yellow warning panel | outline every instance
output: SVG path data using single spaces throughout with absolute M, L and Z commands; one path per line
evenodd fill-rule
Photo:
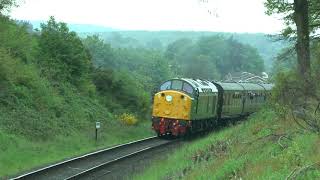
M 190 120 L 191 108 L 191 106 L 192 100 L 190 96 L 182 92 L 171 90 L 165 90 L 167 91 L 162 91 L 155 94 L 154 98 L 153 111 L 152 115 L 155 117 L 162 117 L 174 119 L 185 120 Z

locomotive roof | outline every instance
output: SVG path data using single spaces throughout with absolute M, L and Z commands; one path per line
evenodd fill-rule
M 184 81 L 191 85 L 195 90 L 198 89 L 200 93 L 201 92 L 209 92 L 218 92 L 216 85 L 221 86 L 221 87 L 223 90 L 236 91 L 244 91 L 242 90 L 250 91 L 254 91 L 259 90 L 257 91 L 271 90 L 273 86 L 272 84 L 267 84 L 247 83 L 227 82 L 211 82 L 207 80 L 198 79 L 184 78 L 174 78 L 167 81 L 178 80 Z
M 191 86 L 192 85 L 194 89 L 198 89 L 200 93 L 201 92 L 202 92 L 208 89 L 211 89 L 211 92 L 218 92 L 218 91 L 215 85 L 211 82 L 207 80 L 196 79 L 184 78 L 175 78 L 178 79 L 188 82 Z

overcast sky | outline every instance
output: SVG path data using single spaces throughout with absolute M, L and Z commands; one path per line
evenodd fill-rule
M 115 28 L 131 30 L 182 30 L 205 31 L 234 32 L 254 32 L 275 33 L 280 31 L 283 23 L 274 17 L 270 17 L 264 14 L 265 9 L 263 5 L 264 0 L 89 0 L 19 0 L 24 1 L 18 8 L 14 8 L 10 13 L 13 18 L 24 20 L 48 20 L 48 16 L 54 16 L 57 20 L 69 23 L 102 25 Z

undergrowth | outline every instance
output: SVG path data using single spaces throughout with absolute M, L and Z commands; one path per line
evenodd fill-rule
M 300 129 L 290 120 L 285 121 L 278 118 L 272 110 L 263 110 L 253 115 L 246 121 L 242 122 L 237 125 L 225 128 L 219 131 L 214 132 L 207 137 L 199 140 L 192 144 L 177 150 L 174 154 L 170 155 L 166 161 L 156 162 L 142 174 L 135 177 L 135 179 L 219 179 L 297 179 L 314 179 L 320 177 L 320 139 L 318 135 Z

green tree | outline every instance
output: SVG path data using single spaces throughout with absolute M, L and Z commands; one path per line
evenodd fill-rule
M 91 62 L 90 57 L 83 44 L 81 40 L 75 32 L 70 32 L 66 24 L 61 22 L 56 22 L 54 17 L 50 17 L 49 21 L 45 24 L 41 24 L 41 32 L 39 40 L 40 50 L 40 64 L 42 72 L 46 75 L 52 80 L 57 82 L 62 81 L 67 81 L 74 85 L 79 86 L 84 82 L 88 80 L 88 78 L 91 68 Z
M 11 7 L 16 6 L 17 6 L 16 0 L 1 0 L 0 3 L 0 15 L 4 13 L 4 12 L 8 12 L 9 11 Z
M 175 59 L 178 54 L 182 51 L 185 51 L 185 49 L 193 45 L 193 44 L 192 40 L 185 38 L 181 39 L 179 39 L 173 42 L 168 45 L 165 53 L 165 57 L 169 59 Z
M 301 76 L 307 79 L 310 74 L 310 38 L 310 31 L 311 33 L 311 39 L 317 39 L 320 34 L 317 33 L 320 27 L 320 16 L 319 12 L 320 8 L 320 4 L 318 0 L 294 0 L 293 3 L 286 0 L 269 0 L 264 4 L 267 8 L 267 15 L 280 14 L 284 15 L 284 20 L 286 24 L 286 28 L 282 31 L 282 35 L 286 38 L 292 39 L 293 36 L 296 41 L 296 45 L 295 47 L 297 54 L 298 69 Z
M 151 92 L 154 87 L 160 85 L 158 84 L 172 76 L 169 63 L 167 58 L 165 58 L 161 52 L 157 50 L 150 50 L 143 48 L 113 48 L 108 44 L 103 41 L 100 37 L 95 35 L 93 36 L 89 36 L 82 41 L 91 54 L 93 61 L 95 67 L 99 69 L 110 69 L 110 71 L 130 72 L 131 76 L 135 76 L 135 82 L 143 85 L 143 91 L 147 92 Z
M 285 14 L 284 20 L 285 20 L 287 26 L 283 32 L 284 38 L 290 38 L 295 40 L 295 49 L 297 57 L 297 66 L 298 72 L 290 71 L 286 74 L 282 72 L 278 74 L 276 86 L 274 89 L 274 96 L 279 104 L 292 115 L 294 115 L 289 118 L 293 118 L 298 125 L 303 128 L 311 131 L 319 133 L 320 129 L 320 121 L 318 111 L 320 105 L 320 101 L 317 83 L 312 83 L 317 81 L 319 77 L 316 77 L 312 80 L 310 48 L 310 40 L 315 42 L 312 43 L 313 47 L 316 47 L 315 51 L 317 51 L 316 43 L 319 43 L 315 37 L 319 35 L 318 33 L 320 26 L 319 22 L 320 18 L 319 9 L 320 11 L 320 4 L 318 0 L 295 0 L 292 2 L 281 0 L 283 1 L 267 0 L 266 5 L 268 14 Z M 317 67 L 317 62 L 312 65 Z M 317 52 L 313 54 L 317 57 Z M 319 72 L 315 71 L 315 75 Z
M 193 63 L 188 63 L 186 68 L 186 72 L 188 72 L 183 76 L 187 77 L 203 79 L 208 79 L 215 80 L 219 79 L 219 72 L 218 72 L 215 64 L 211 59 L 209 56 L 204 55 L 200 55 L 195 58 Z
M 10 55 L 26 63 L 30 63 L 35 61 L 36 57 L 37 50 L 38 44 L 34 34 L 27 31 L 28 27 L 29 29 L 29 24 L 22 22 L 17 23 L 16 21 L 11 20 L 7 17 L 3 16 L 0 16 L 0 47 L 6 48 Z
M 230 61 L 224 63 L 229 67 L 225 67 L 227 68 L 229 72 L 236 72 L 247 71 L 258 74 L 264 71 L 264 64 L 262 59 L 257 50 L 251 46 L 239 43 L 239 42 L 233 39 L 233 37 L 230 37 L 227 41 L 226 40 L 229 51 L 226 55 L 226 59 Z
M 158 51 L 149 50 L 143 49 L 135 49 L 129 48 L 127 49 L 119 49 L 115 51 L 115 60 L 117 63 L 116 69 L 121 70 L 125 70 L 131 72 L 132 74 L 136 74 L 140 77 L 137 77 L 136 81 L 138 81 L 145 85 L 145 90 L 150 92 L 154 85 L 161 82 L 172 76 L 171 75 L 170 68 L 168 60 Z
M 146 43 L 147 48 L 154 50 L 160 50 L 160 52 L 163 48 L 163 47 L 162 43 L 159 39 L 155 38 L 151 40 Z
M 186 67 L 188 63 L 188 62 L 192 62 L 197 53 L 196 52 L 195 46 L 192 40 L 187 38 L 183 38 L 175 41 L 168 45 L 166 50 L 165 53 L 165 57 L 169 59 L 169 63 L 171 68 L 171 71 L 177 76 L 184 76 L 186 71 Z
M 143 88 L 143 85 L 133 77 L 132 73 L 125 71 L 121 71 L 117 72 L 110 69 L 97 69 L 93 75 L 93 80 L 97 88 L 97 90 L 101 96 L 104 103 L 108 107 L 114 112 L 118 113 L 122 113 L 126 110 L 130 110 L 131 112 L 136 113 L 140 115 L 145 116 L 150 106 L 149 102 L 149 98 L 146 92 Z
M 231 72 L 237 72 L 246 71 L 256 73 L 260 73 L 265 70 L 263 60 L 256 49 L 248 45 L 242 44 L 232 38 L 227 39 L 221 36 L 204 36 L 194 43 L 191 40 L 185 39 L 178 40 L 168 45 L 167 51 L 165 53 L 168 58 L 172 58 L 170 63 L 175 65 L 174 68 L 177 69 L 178 75 L 194 78 L 213 79 L 217 79 Z
M 83 43 L 87 49 L 88 49 L 91 55 L 93 63 L 96 67 L 100 67 L 109 68 L 115 67 L 116 62 L 114 60 L 114 55 L 113 50 L 110 45 L 104 42 L 99 36 L 95 35 L 91 36 L 86 36 L 88 37 L 83 40 Z
M 292 51 L 295 51 L 291 48 L 289 47 L 287 48 L 282 50 L 275 59 L 273 66 L 272 72 L 271 72 L 273 76 L 274 76 L 281 72 L 288 72 L 297 67 L 297 63 L 296 60 L 297 58 L 295 53 L 292 53 Z

